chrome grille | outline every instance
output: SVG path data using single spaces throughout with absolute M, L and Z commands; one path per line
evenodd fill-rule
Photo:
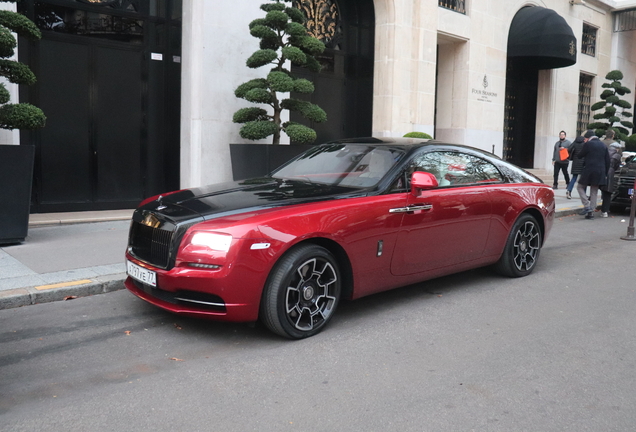
M 130 245 L 132 254 L 138 258 L 155 266 L 166 269 L 169 265 L 171 240 L 174 232 L 147 226 L 133 220 L 131 227 L 130 236 Z

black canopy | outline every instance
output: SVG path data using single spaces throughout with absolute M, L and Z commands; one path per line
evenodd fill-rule
M 512 21 L 508 39 L 508 56 L 519 61 L 524 65 L 537 69 L 551 69 L 565 67 L 575 64 L 577 51 L 576 40 L 572 30 L 565 20 L 553 10 L 541 7 L 524 7 L 518 11 Z

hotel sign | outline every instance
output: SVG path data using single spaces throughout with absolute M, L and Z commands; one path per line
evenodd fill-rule
M 484 89 L 473 88 L 471 89 L 473 97 L 476 96 L 478 101 L 487 102 L 491 102 L 498 97 L 498 93 L 488 90 L 489 83 L 486 75 L 485 74 L 481 85 Z

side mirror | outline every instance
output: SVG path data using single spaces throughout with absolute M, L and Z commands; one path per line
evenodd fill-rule
M 433 174 L 425 172 L 414 172 L 411 177 L 411 193 L 415 196 L 419 196 L 422 190 L 428 190 L 436 188 L 439 186 L 436 178 Z

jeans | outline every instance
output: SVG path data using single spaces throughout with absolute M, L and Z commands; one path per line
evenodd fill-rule
M 572 174 L 572 177 L 570 181 L 567 186 L 567 190 L 571 193 L 573 189 L 579 176 L 579 174 Z
M 554 165 L 554 181 L 553 186 L 557 188 L 558 184 L 559 171 L 562 171 L 564 176 L 566 185 L 570 184 L 570 178 L 567 169 L 569 164 L 568 163 L 564 164 L 558 163 L 560 162 L 555 162 Z

